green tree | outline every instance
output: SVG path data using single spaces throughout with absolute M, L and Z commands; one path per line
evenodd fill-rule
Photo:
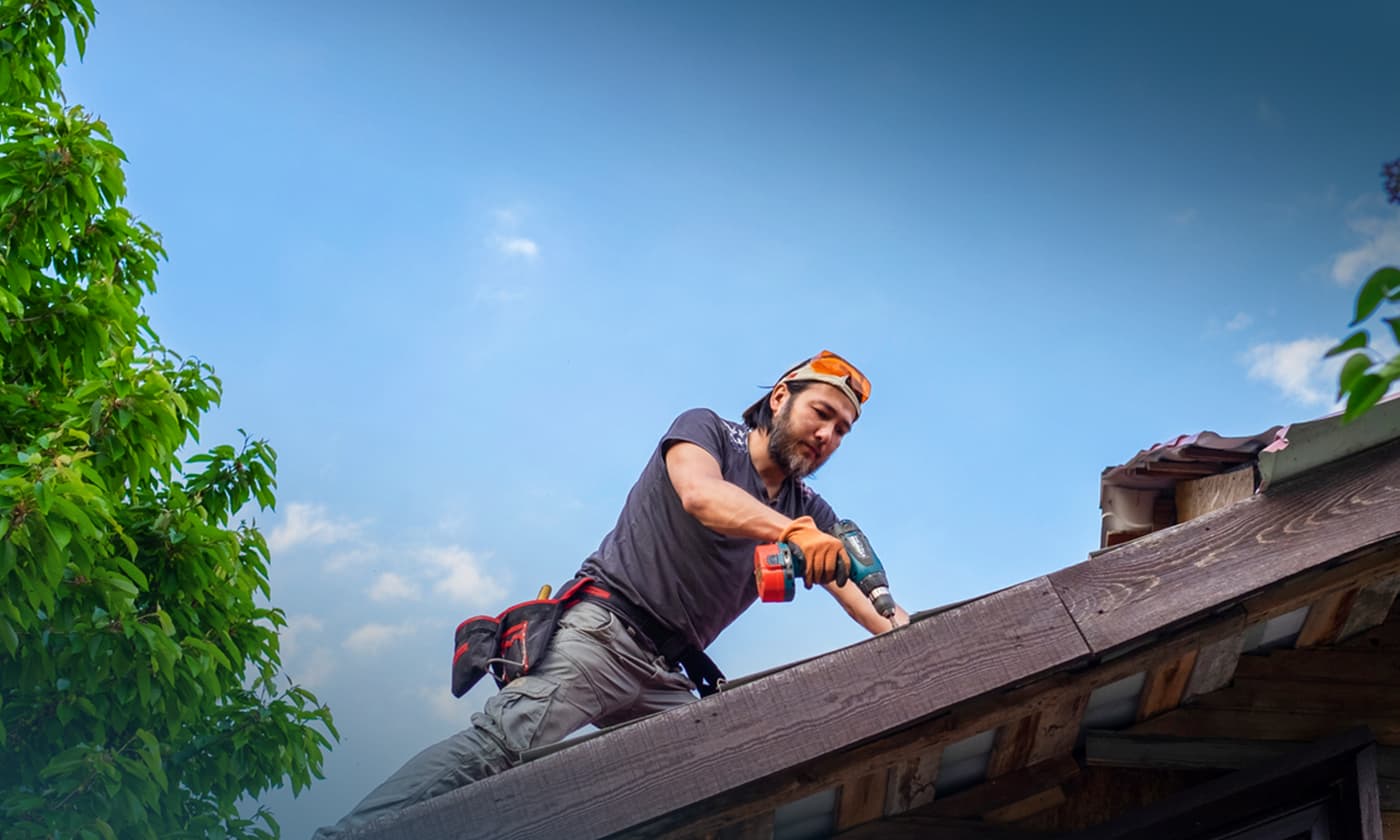
M 275 837 L 278 824 L 265 809 L 241 819 L 236 803 L 289 781 L 297 793 L 317 777 L 335 732 L 329 711 L 303 687 L 278 687 L 280 610 L 267 606 L 269 549 L 254 524 L 232 521 L 250 503 L 263 510 L 274 506 L 275 451 L 263 441 L 247 439 L 183 460 L 177 456 L 198 439 L 199 417 L 220 401 L 221 385 L 210 367 L 164 348 L 141 308 L 164 252 L 158 235 L 124 209 L 123 155 L 103 122 L 63 101 L 58 72 L 71 43 L 80 56 L 96 15 L 91 0 L 0 0 L 0 518 L 0 825 L 6 838 Z
M 1339 398 L 1347 396 L 1345 419 L 1351 420 L 1367 411 L 1381 399 L 1400 376 L 1400 354 L 1387 358 L 1370 346 L 1370 337 L 1368 329 L 1360 329 L 1353 332 L 1326 353 L 1327 358 L 1351 351 L 1339 374 Z M 1352 328 L 1357 327 L 1377 313 L 1384 304 L 1400 304 L 1400 269 L 1388 265 L 1374 272 L 1364 284 L 1358 294 Z M 1400 158 L 1384 165 L 1381 172 L 1389 203 L 1400 204 Z M 1380 318 L 1400 344 L 1400 315 Z

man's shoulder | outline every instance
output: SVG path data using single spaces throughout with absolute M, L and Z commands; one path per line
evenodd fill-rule
M 722 417 L 711 409 L 701 407 L 690 409 L 681 413 L 672 424 L 672 430 L 708 428 L 716 432 L 736 451 L 747 451 L 748 441 L 748 431 L 745 426 Z

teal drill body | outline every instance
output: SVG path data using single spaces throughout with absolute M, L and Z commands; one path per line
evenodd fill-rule
M 832 534 L 843 541 L 850 563 L 849 578 L 870 600 L 876 611 L 888 620 L 893 618 L 895 607 L 884 568 L 865 535 L 853 521 L 842 519 L 831 530 Z
M 839 566 L 836 583 L 841 586 L 850 580 L 868 597 L 877 613 L 893 622 L 895 607 L 884 568 L 864 534 L 853 521 L 844 519 L 837 522 L 828 532 L 841 540 L 849 560 L 849 567 Z M 760 598 L 764 601 L 791 601 L 795 594 L 794 579 L 805 576 L 805 558 L 795 544 L 776 543 L 757 546 L 755 553 L 755 574 Z

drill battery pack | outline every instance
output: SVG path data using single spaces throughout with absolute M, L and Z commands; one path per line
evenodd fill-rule
M 460 698 L 489 672 L 500 687 L 529 672 L 534 664 L 544 657 L 563 612 L 577 602 L 593 581 L 585 577 L 571 582 L 557 597 L 533 599 L 510 607 L 496 616 L 475 616 L 464 621 L 456 628 L 452 673 L 452 694 Z

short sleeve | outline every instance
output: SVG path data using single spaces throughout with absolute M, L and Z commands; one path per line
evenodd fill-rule
M 720 463 L 724 462 L 726 442 L 726 424 L 711 410 L 700 408 L 685 411 L 675 419 L 661 440 L 660 448 L 663 455 L 674 443 L 685 442 L 695 444 L 708 452 Z

